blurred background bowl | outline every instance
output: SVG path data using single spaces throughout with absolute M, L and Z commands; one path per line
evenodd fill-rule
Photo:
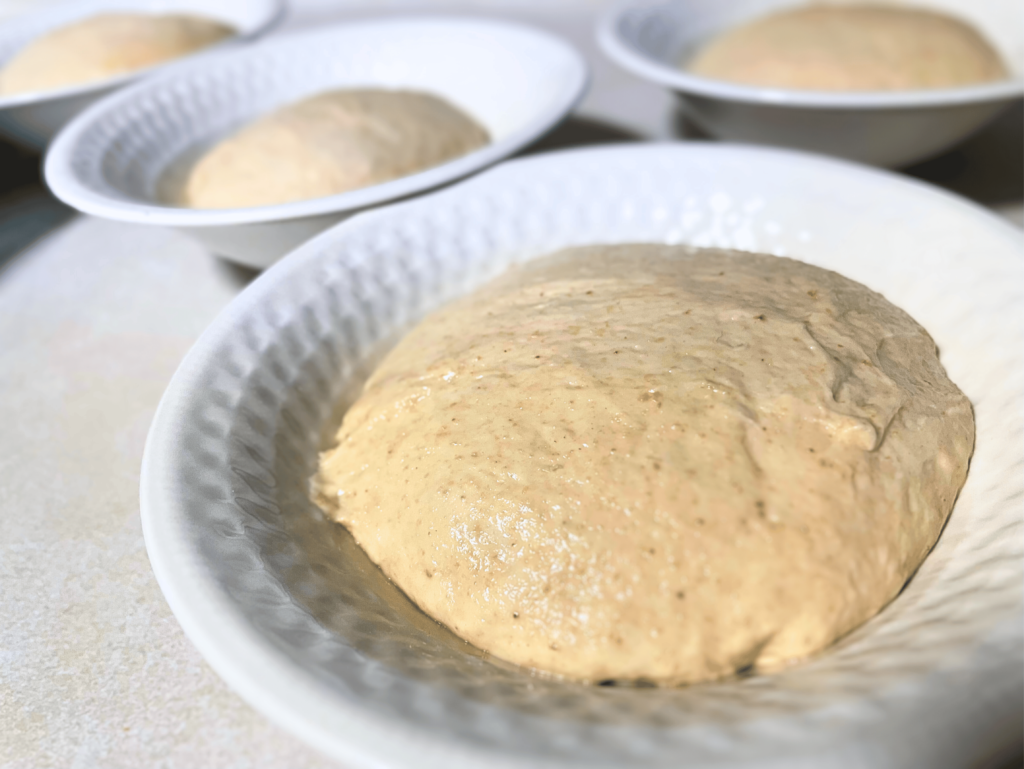
M 1014 0 L 928 0 L 923 6 L 965 19 L 979 29 L 1000 53 L 1011 72 L 1010 79 L 973 86 L 941 89 L 871 92 L 816 91 L 771 88 L 733 83 L 692 74 L 679 67 L 704 42 L 730 28 L 755 18 L 805 3 L 788 0 L 731 0 L 727 3 L 713 3 L 702 0 L 644 0 L 616 5 L 600 19 L 597 35 L 600 46 L 609 57 L 631 73 L 671 89 L 681 97 L 686 114 L 698 127 L 718 138 L 732 141 L 805 149 L 881 166 L 900 167 L 936 154 L 971 134 L 1024 94 L 1024 3 Z
M 237 30 L 237 34 L 207 49 L 219 48 L 249 41 L 267 32 L 280 20 L 284 12 L 284 0 L 123 0 L 73 0 L 29 12 L 0 24 L 0 67 L 36 37 L 100 13 L 119 12 L 196 14 L 228 23 Z M 179 61 L 175 60 L 104 79 L 46 91 L 0 96 L 0 136 L 29 149 L 42 150 L 63 126 L 84 109 L 105 95 L 146 74 Z
M 306 239 L 357 211 L 419 193 L 476 172 L 522 148 L 561 121 L 583 94 L 588 80 L 586 63 L 572 47 L 551 34 L 511 22 L 449 17 L 371 20 L 284 37 L 242 50 L 211 54 L 198 62 L 186 63 L 99 103 L 71 123 L 55 140 L 45 160 L 45 179 L 56 196 L 81 211 L 108 219 L 175 227 L 198 239 L 212 252 L 253 268 L 264 268 Z M 487 128 L 492 141 L 482 148 L 432 168 L 383 183 L 325 197 L 254 208 L 203 210 L 170 205 L 195 160 L 222 138 L 272 110 L 322 91 L 349 87 L 405 88 L 435 93 L 464 110 Z

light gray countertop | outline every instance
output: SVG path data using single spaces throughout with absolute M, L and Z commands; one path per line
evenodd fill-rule
M 9 171 L 7 193 L 0 205 L 0 767 L 336 767 L 254 712 L 221 682 L 186 639 L 162 598 L 147 561 L 138 510 L 139 467 L 146 433 L 161 393 L 184 353 L 211 320 L 252 279 L 252 273 L 220 261 L 174 232 L 72 215 L 31 182 L 11 191 L 10 184 L 32 178 L 34 161 L 0 147 L 0 161 Z M 543 26 L 570 39 L 587 55 L 593 70 L 593 89 L 572 118 L 533 150 L 609 141 L 677 138 L 694 132 L 682 122 L 667 94 L 619 71 L 598 53 L 591 37 L 595 14 L 607 3 L 596 0 L 565 0 L 559 3 L 482 0 L 444 3 L 305 0 L 295 5 L 282 33 L 327 20 L 412 9 L 467 10 L 516 18 Z M 1024 225 L 1024 110 L 1019 103 L 994 125 L 948 154 L 912 169 L 913 174 L 967 195 Z

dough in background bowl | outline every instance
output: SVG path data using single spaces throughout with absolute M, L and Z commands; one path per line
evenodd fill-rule
M 964 86 L 1006 78 L 1009 74 L 998 53 L 974 27 L 954 17 L 922 8 L 879 5 L 812 5 L 779 12 L 726 31 L 702 47 L 684 67 L 698 75 L 757 86 L 817 90 L 854 91 L 876 91 Z
M 258 120 L 216 145 L 194 165 L 185 184 L 181 202 L 188 207 L 212 209 L 262 206 L 333 195 L 411 174 L 464 155 L 489 143 L 488 132 L 472 118 L 440 97 L 413 91 L 354 89 L 323 93 L 282 108 Z
M 941 369 L 934 341 L 908 315 L 859 283 L 789 258 L 654 245 L 577 247 L 531 263 L 430 315 L 391 350 L 345 417 L 334 447 L 324 452 L 314 485 L 320 505 L 347 528 L 370 556 L 422 609 L 474 645 L 510 662 L 585 681 L 646 679 L 669 685 L 709 680 L 752 669 L 770 671 L 820 650 L 879 611 L 901 588 L 934 545 L 964 480 L 975 437 L 971 404 Z
M 110 13 L 96 15 L 40 36 L 13 56 L 0 71 L 0 93 L 5 95 L 54 89 L 103 79 L 141 69 L 192 53 L 236 34 L 231 26 L 215 20 L 196 16 L 175 14 L 159 15 L 135 13 Z

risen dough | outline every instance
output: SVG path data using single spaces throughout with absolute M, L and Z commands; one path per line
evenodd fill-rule
M 469 116 L 442 99 L 425 93 L 366 89 L 327 92 L 288 106 L 260 119 L 217 145 L 194 166 L 185 189 L 184 204 L 197 208 L 224 208 L 269 205 L 335 194 L 389 180 L 434 166 L 487 144 L 488 133 Z
M 185 15 L 161 15 L 122 13 L 112 13 L 93 16 L 40 36 L 22 49 L 0 70 L 0 93 L 5 94 L 48 90 L 106 78 L 144 68 L 194 52 L 235 34 L 235 30 L 229 26 L 211 19 Z
M 640 679 L 676 683 L 718 678 L 752 667 L 766 671 L 815 652 L 872 616 L 895 596 L 935 542 L 966 474 L 975 434 L 971 404 L 943 372 L 933 340 L 908 315 L 857 282 L 795 260 L 725 251 L 634 245 L 577 248 L 532 263 L 427 317 L 388 354 L 345 417 L 334 448 L 323 453 L 317 482 L 320 504 L 349 529 L 366 552 L 421 608 L 470 642 L 505 660 L 583 680 Z
M 816 5 L 780 12 L 725 32 L 701 49 L 687 68 L 700 75 L 759 86 L 819 90 L 885 90 L 951 87 L 995 80 L 1008 76 L 999 55 L 974 28 L 957 19 L 928 10 L 887 6 L 826 6 Z

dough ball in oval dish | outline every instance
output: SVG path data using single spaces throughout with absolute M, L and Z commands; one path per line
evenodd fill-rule
M 770 671 L 813 654 L 874 615 L 896 595 L 934 545 L 964 481 L 975 438 L 972 406 L 943 371 L 934 341 L 911 317 L 875 292 L 841 275 L 791 259 L 737 252 L 656 245 L 578 247 L 535 260 L 425 318 L 387 355 L 347 414 L 314 479 L 318 503 L 349 530 L 373 560 L 423 610 L 471 643 L 507 661 L 582 681 L 645 679 L 668 685 L 716 679 L 747 670 Z

